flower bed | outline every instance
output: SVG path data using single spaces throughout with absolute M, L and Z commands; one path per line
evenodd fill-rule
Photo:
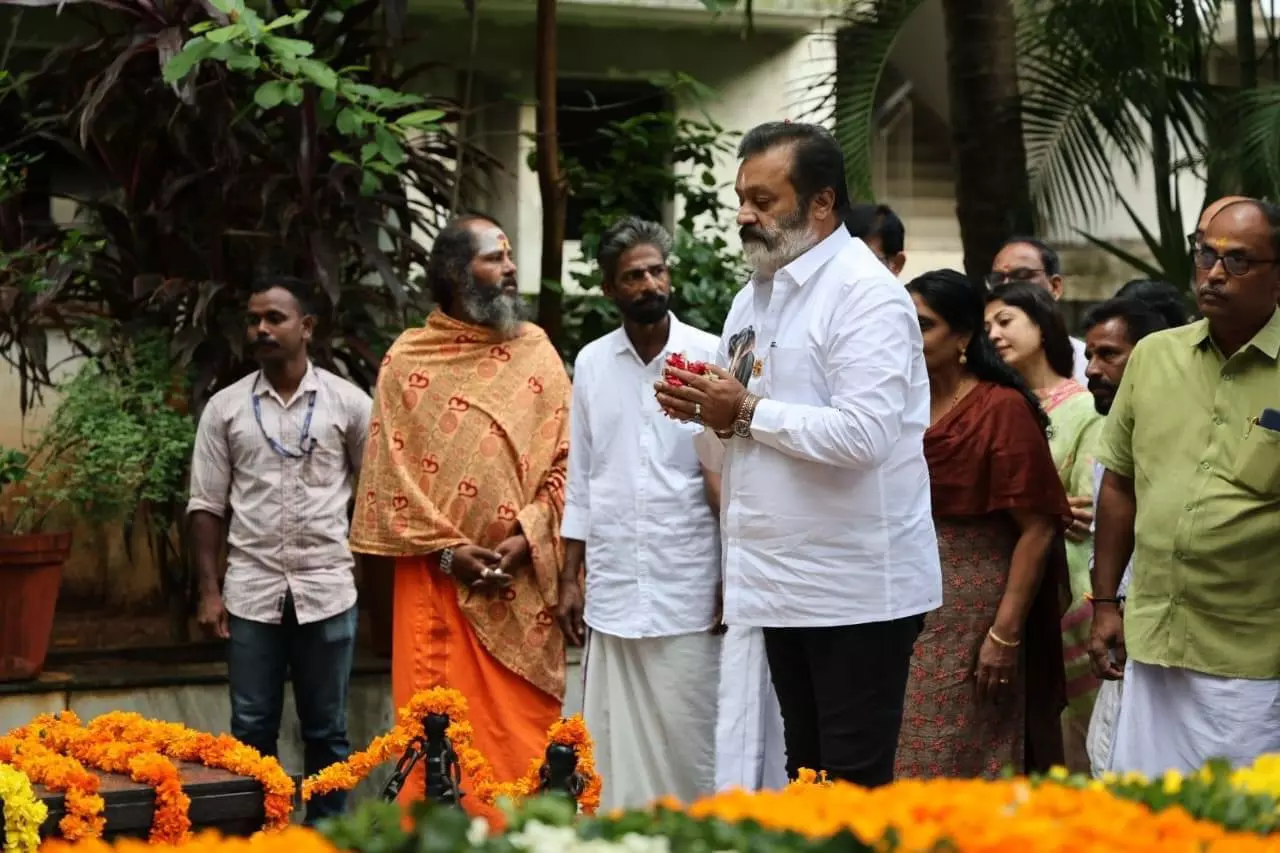
M 811 853 L 844 853 L 912 851 L 980 853 L 999 851 L 1176 851 L 1180 853 L 1280 853 L 1280 833 L 1274 832 L 1280 812 L 1280 756 L 1269 756 L 1238 772 L 1216 764 L 1186 778 L 1174 773 L 1153 781 L 1135 775 L 1096 780 L 1056 773 L 1040 779 L 903 781 L 874 791 L 817 779 L 811 774 L 781 792 L 727 792 L 683 808 L 674 803 L 596 818 L 576 816 L 572 802 L 558 798 L 531 799 L 513 808 L 507 831 L 498 834 L 460 810 L 427 804 L 415 805 L 407 822 L 394 804 L 374 803 L 315 832 L 296 828 L 243 840 L 224 840 L 204 834 L 168 851 L 222 853 L 381 853 L 406 850 L 549 853 L 706 853 L 735 850 Z M 111 853 L 110 845 L 96 841 L 74 845 L 57 842 L 46 845 L 45 853 Z M 114 853 L 142 853 L 142 842 L 120 842 Z

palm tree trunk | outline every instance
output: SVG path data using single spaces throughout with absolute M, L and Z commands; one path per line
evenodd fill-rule
M 1034 225 L 1019 104 L 1014 13 L 1009 0 L 942 0 L 946 30 L 953 159 L 955 163 L 957 209 L 967 274 L 976 281 L 988 272 L 1001 243 L 1015 233 L 1030 233 Z
M 560 173 L 556 115 L 557 107 L 556 95 L 558 66 L 556 20 L 556 0 L 536 0 L 536 88 L 538 101 L 536 128 L 536 165 L 542 205 L 542 245 L 537 319 L 555 346 L 561 344 L 562 310 L 562 294 L 561 283 L 565 226 L 565 192 Z

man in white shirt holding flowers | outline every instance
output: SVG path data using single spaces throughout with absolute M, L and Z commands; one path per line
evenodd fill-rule
M 705 425 L 699 439 L 705 464 L 721 470 L 725 623 L 764 628 L 766 654 L 783 716 L 789 776 L 806 767 L 868 787 L 891 782 L 910 658 L 925 613 L 941 605 L 941 574 L 922 440 L 930 415 L 930 394 L 917 315 L 907 293 L 862 241 L 852 238 L 840 220 L 849 205 L 840 148 L 829 132 L 817 125 L 779 122 L 758 126 L 743 138 L 736 190 L 745 257 L 755 270 L 750 285 L 738 294 L 725 326 L 717 364 L 708 377 L 670 368 L 656 386 L 658 402 L 672 418 Z

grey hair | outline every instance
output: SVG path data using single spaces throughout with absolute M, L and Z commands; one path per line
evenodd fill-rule
M 612 225 L 601 237 L 597 257 L 605 282 L 613 282 L 616 277 L 621 256 L 626 252 L 640 245 L 650 245 L 658 249 L 664 261 L 668 258 L 672 250 L 673 241 L 669 232 L 659 223 L 640 219 L 636 217 L 627 217 Z

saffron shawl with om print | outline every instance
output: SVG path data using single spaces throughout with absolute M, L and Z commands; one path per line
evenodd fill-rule
M 391 347 L 380 369 L 351 535 L 353 552 L 392 557 L 423 555 L 468 543 L 493 548 L 513 533 L 517 522 L 529 541 L 532 566 L 520 568 L 511 587 L 496 593 L 476 592 L 455 582 L 459 605 L 486 649 L 505 666 L 551 696 L 563 697 L 565 682 L 564 642 L 554 615 L 563 552 L 559 532 L 564 503 L 571 384 L 558 354 L 541 328 L 525 323 L 516 337 L 505 341 L 489 329 L 460 322 L 436 310 L 421 328 L 406 330 Z

